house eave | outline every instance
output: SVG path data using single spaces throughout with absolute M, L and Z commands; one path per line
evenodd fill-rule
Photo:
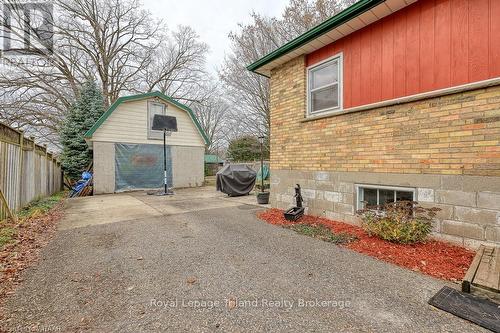
M 418 0 L 361 0 L 289 42 L 272 52 L 251 64 L 247 66 L 248 70 L 261 75 L 269 77 L 272 69 L 296 57 L 313 52 L 321 48 L 371 24 L 417 1 Z

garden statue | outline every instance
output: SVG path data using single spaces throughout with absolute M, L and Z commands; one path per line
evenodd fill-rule
M 296 207 L 302 207 L 303 197 L 302 199 L 300 184 L 296 184 L 295 191 Z
M 296 206 L 291 208 L 284 212 L 284 215 L 285 219 L 292 221 L 296 221 L 302 217 L 304 213 L 305 208 L 302 205 L 303 199 L 301 193 L 301 188 L 299 184 L 296 184 L 295 190 L 295 194 Z

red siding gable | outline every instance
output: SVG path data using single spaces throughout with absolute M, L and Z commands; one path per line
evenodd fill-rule
M 344 97 L 344 108 L 348 108 L 483 80 L 500 77 L 500 0 L 421 0 L 393 14 L 318 50 L 308 55 L 306 59 L 307 67 L 312 65 L 343 51 L 344 65 L 343 71 L 344 79 L 343 89 Z

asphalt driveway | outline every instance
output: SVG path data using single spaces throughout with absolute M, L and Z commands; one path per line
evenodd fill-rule
M 6 304 L 11 317 L 2 327 L 7 330 L 17 331 L 35 328 L 39 331 L 54 332 L 88 331 L 95 332 L 189 331 L 208 332 L 303 331 L 349 332 L 483 332 L 478 327 L 427 305 L 427 300 L 446 283 L 375 259 L 259 221 L 255 216 L 260 207 L 241 203 L 252 198 L 227 199 L 213 193 L 212 189 L 182 191 L 174 197 L 164 198 L 147 196 L 143 193 L 128 195 L 100 196 L 70 201 L 67 214 L 55 238 L 43 251 L 40 264 L 24 272 L 24 282 Z

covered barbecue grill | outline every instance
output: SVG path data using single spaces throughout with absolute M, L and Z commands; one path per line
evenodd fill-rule
M 248 166 L 243 164 L 228 164 L 218 171 L 216 175 L 216 186 L 217 190 L 229 195 L 230 196 L 237 196 L 246 195 L 253 189 L 256 179 L 256 172 Z

